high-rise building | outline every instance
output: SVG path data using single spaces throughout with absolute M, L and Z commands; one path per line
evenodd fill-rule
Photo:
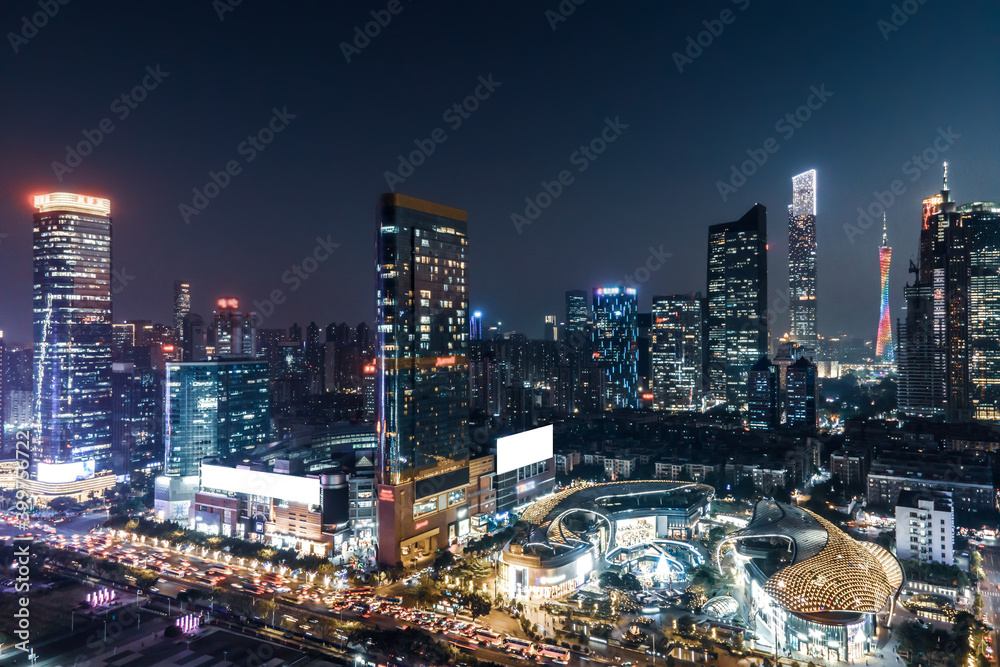
M 916 560 L 926 563 L 940 563 L 950 566 L 954 564 L 955 515 L 951 492 L 942 491 L 919 491 L 913 490 L 900 493 L 895 509 L 897 557 L 902 560 Z
M 182 341 L 184 317 L 191 311 L 191 303 L 190 284 L 179 280 L 174 282 L 174 301 L 173 305 L 174 323 L 174 329 L 177 340 Z
M 817 399 L 817 367 L 805 357 L 800 358 L 789 366 L 786 373 L 786 425 L 793 428 L 815 429 L 818 424 Z
M 702 367 L 702 303 L 701 294 L 654 296 L 652 306 L 652 379 L 653 407 L 658 410 L 675 411 L 694 411 L 700 408 Z
M 311 322 L 306 329 L 305 353 L 309 376 L 308 385 L 309 394 L 314 395 L 323 393 L 325 376 L 324 372 L 325 362 L 325 347 L 320 343 L 319 328 L 315 322 Z
M 469 387 L 468 368 L 467 215 L 465 211 L 397 194 L 386 194 L 380 198 L 377 249 L 377 337 L 376 364 L 379 370 L 376 429 L 379 439 L 376 464 L 379 484 L 379 560 L 385 563 L 410 562 L 417 552 L 429 553 L 456 537 L 468 520 L 467 488 L 470 482 L 468 416 Z
M 594 292 L 592 333 L 594 354 L 606 373 L 605 396 L 605 410 L 638 407 L 638 398 L 637 293 L 635 288 L 621 286 L 596 288 Z
M 816 170 L 810 170 L 792 178 L 793 192 L 793 202 L 789 207 L 789 291 L 791 327 L 789 339 L 801 345 L 815 348 L 818 341 L 816 323 L 816 210 Z
M 137 367 L 132 363 L 114 363 L 112 376 L 113 394 L 113 458 L 116 475 L 127 476 L 134 489 L 152 490 L 154 476 L 162 473 L 164 463 L 163 438 L 163 391 L 161 374 L 150 368 Z
M 195 313 L 188 313 L 184 318 L 182 325 L 182 361 L 204 361 L 207 357 L 207 338 L 208 330 L 202 317 Z
M 880 316 L 878 326 L 876 344 L 876 360 L 881 363 L 888 364 L 893 364 L 895 360 L 889 304 L 888 284 L 892 249 L 887 242 L 886 218 L 883 214 L 883 235 L 882 244 L 879 249 L 879 260 L 881 281 L 880 300 Z
M 552 341 L 557 341 L 559 338 L 559 331 L 557 319 L 555 315 L 546 315 L 544 317 L 543 340 Z
M 972 406 L 976 420 L 1000 421 L 1000 204 L 988 202 L 977 202 L 957 207 L 957 211 L 962 217 L 969 234 L 970 267 L 969 304 L 969 373 Z
M 51 465 L 77 466 L 86 475 L 112 471 L 111 401 L 112 349 L 112 225 L 109 200 L 67 193 L 52 193 L 35 197 L 33 249 L 34 406 L 34 421 L 38 429 L 32 452 L 32 474 L 37 476 L 40 464 L 46 464 L 46 471 L 52 471 Z
M 587 295 L 586 291 L 582 290 L 571 290 L 566 292 L 566 336 L 568 340 L 574 334 L 578 337 L 582 338 L 586 336 L 586 331 L 590 320 Z
M 747 394 L 748 424 L 751 429 L 760 430 L 771 430 L 777 427 L 779 419 L 777 368 L 770 362 L 766 356 L 762 356 L 748 371 L 748 389 Z
M 749 368 L 768 352 L 766 207 L 757 203 L 738 221 L 714 225 L 709 230 L 708 263 L 708 287 L 705 349 L 706 353 L 705 374 L 718 398 L 723 398 L 732 410 L 742 410 L 745 404 Z
M 220 357 L 224 355 L 247 356 L 251 357 L 255 356 L 256 335 L 251 318 L 239 309 L 239 299 L 232 297 L 224 297 L 217 300 L 213 321 L 208 333 L 208 345 L 213 351 L 211 356 Z
M 0 438 L 2 438 L 3 431 L 5 424 L 5 419 L 7 414 L 6 405 L 6 397 L 9 387 L 7 379 L 8 375 L 7 370 L 7 357 L 6 346 L 3 337 L 3 331 L 0 329 Z
M 167 476 L 180 477 L 198 475 L 201 461 L 208 457 L 224 457 L 246 453 L 269 440 L 270 429 L 268 367 L 265 361 L 211 360 L 210 361 L 171 363 L 166 366 L 165 447 L 165 472 Z
M 482 315 L 481 311 L 475 311 L 470 318 L 470 340 L 482 340 Z

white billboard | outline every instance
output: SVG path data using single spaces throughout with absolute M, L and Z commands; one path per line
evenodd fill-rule
M 548 459 L 553 458 L 553 426 L 549 425 L 513 435 L 497 439 L 496 474 L 501 474 Z
M 95 460 L 86 460 L 74 462 L 54 464 L 42 462 L 37 463 L 37 480 L 41 482 L 59 484 L 92 478 L 95 473 Z
M 201 464 L 201 488 L 206 491 L 215 490 L 233 493 L 254 495 L 301 503 L 307 505 L 321 505 L 320 479 L 316 478 L 256 471 L 208 464 Z

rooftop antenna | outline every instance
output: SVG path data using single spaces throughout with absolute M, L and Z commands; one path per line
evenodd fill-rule
M 882 246 L 885 247 L 887 246 L 887 241 L 886 218 L 886 214 L 887 213 L 883 212 L 883 241 Z
M 943 164 L 943 190 L 948 191 L 948 163 L 945 161 Z

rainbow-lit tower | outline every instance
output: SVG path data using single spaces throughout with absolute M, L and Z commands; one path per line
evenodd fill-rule
M 881 278 L 881 303 L 876 346 L 876 360 L 882 363 L 894 364 L 894 353 L 888 297 L 888 280 L 892 249 L 888 246 L 885 215 L 883 213 L 883 235 L 882 244 L 879 250 L 879 259 Z

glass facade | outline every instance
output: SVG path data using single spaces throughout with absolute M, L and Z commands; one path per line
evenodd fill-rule
M 707 283 L 708 287 L 707 320 L 706 374 L 719 398 L 724 398 L 731 409 L 743 409 L 747 399 L 748 368 L 768 352 L 766 207 L 757 204 L 738 221 L 711 226 L 709 232 Z
M 969 371 L 973 410 L 975 419 L 994 421 L 1000 420 L 1000 205 L 991 203 L 977 203 L 958 208 L 969 234 L 970 265 L 969 308 Z
M 112 224 L 109 200 L 64 193 L 36 196 L 33 235 L 33 322 L 34 362 L 33 419 L 38 435 L 33 444 L 32 469 L 40 462 L 55 463 L 93 461 L 95 473 L 112 470 L 112 334 L 111 319 L 112 269 L 111 240 Z
M 790 337 L 793 342 L 815 348 L 817 341 L 816 318 L 816 170 L 811 170 L 792 177 L 793 193 L 793 204 L 789 206 L 789 265 Z
M 652 307 L 652 360 L 654 408 L 659 410 L 676 411 L 686 411 L 699 410 L 700 404 L 702 369 L 702 303 L 698 295 L 675 295 L 671 296 L 654 297 Z
M 879 250 L 879 260 L 881 281 L 880 302 L 880 315 L 876 343 L 876 359 L 881 362 L 891 364 L 895 361 L 889 305 L 888 284 L 892 249 L 888 245 L 884 218 L 883 223 L 883 237 L 882 244 Z
M 595 358 L 604 369 L 606 376 L 604 409 L 638 408 L 638 359 L 637 294 L 634 288 L 623 287 L 595 288 L 593 307 L 593 346 Z
M 381 200 L 377 252 L 377 364 L 379 368 L 377 399 L 378 471 L 382 484 L 397 485 L 443 468 L 452 467 L 468 460 L 468 367 L 469 319 L 466 274 L 467 249 L 467 214 L 463 211 L 400 195 L 384 195 Z
M 207 361 L 201 362 L 168 363 L 166 367 L 167 396 L 165 420 L 166 474 L 170 476 L 198 475 L 202 459 L 209 457 L 224 457 L 249 451 L 268 440 L 270 433 L 268 366 L 264 361 Z

